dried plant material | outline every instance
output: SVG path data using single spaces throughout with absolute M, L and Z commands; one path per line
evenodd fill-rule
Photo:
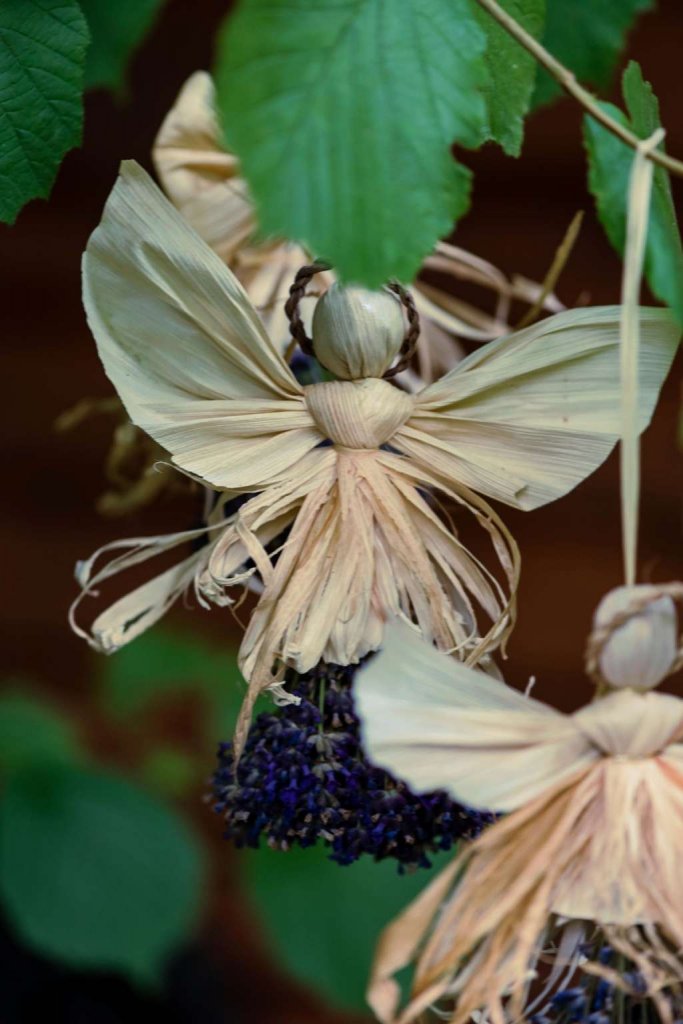
M 265 586 L 239 655 L 250 684 L 249 704 L 266 687 L 280 688 L 285 665 L 306 672 L 321 656 L 351 664 L 380 643 L 384 618 L 398 611 L 438 645 L 472 661 L 502 642 L 512 626 L 520 559 L 513 538 L 479 494 L 490 495 L 518 508 L 533 508 L 567 492 L 605 458 L 616 441 L 619 423 L 617 307 L 566 312 L 477 351 L 438 382 L 411 396 L 378 376 L 300 386 L 234 275 L 188 226 L 136 164 L 126 163 L 84 257 L 84 303 L 101 358 L 133 421 L 171 453 L 175 465 L 226 496 L 253 494 L 224 526 L 194 583 L 202 599 L 227 601 L 226 589 L 257 574 Z M 642 309 L 641 426 L 647 422 L 673 354 L 677 332 L 665 311 Z M 505 586 L 469 553 L 434 507 L 432 493 L 472 512 L 491 539 Z M 124 641 L 137 620 L 107 616 L 93 628 L 93 644 L 106 650 Z M 387 373 L 394 352 L 382 333 L 365 336 L 362 364 Z M 267 549 L 285 528 L 290 530 L 276 552 Z M 479 625 L 476 605 L 491 621 L 485 629 Z M 81 584 L 90 590 L 94 582 L 86 571 Z
M 315 337 L 315 355 L 319 362 L 336 376 L 344 380 L 354 380 L 373 377 L 381 377 L 397 356 L 404 339 L 405 327 L 399 297 L 389 292 L 376 292 L 356 287 L 343 288 L 335 282 L 316 304 L 313 316 L 313 333 Z
M 572 219 L 561 243 L 557 250 L 543 282 L 538 296 L 531 307 L 524 315 L 515 328 L 520 329 L 533 323 L 542 313 L 545 301 L 553 291 L 577 241 L 584 215 L 583 211 L 578 211 Z
M 263 318 L 269 335 L 286 349 L 289 340 L 288 325 L 282 309 L 295 271 L 310 258 L 300 246 L 278 240 L 259 238 L 255 212 L 236 157 L 224 148 L 215 108 L 215 89 L 209 73 L 198 71 L 187 80 L 160 129 L 152 151 L 155 167 L 166 193 L 190 224 L 235 272 Z M 488 341 L 508 333 L 511 300 L 538 304 L 547 312 L 559 312 L 565 307 L 551 294 L 541 296 L 541 286 L 516 277 L 510 282 L 491 263 L 442 242 L 423 266 L 457 280 L 468 280 L 495 294 L 496 308 L 491 316 L 440 289 L 418 280 L 412 292 L 422 318 L 423 329 L 417 352 L 417 369 L 423 383 L 431 381 L 454 366 L 465 353 L 456 339 Z M 334 277 L 330 273 L 318 282 L 321 289 L 330 284 Z
M 168 453 L 150 437 L 130 421 L 119 398 L 114 396 L 104 399 L 84 399 L 61 414 L 55 422 L 57 431 L 71 431 L 96 416 L 111 416 L 117 421 L 103 469 L 110 487 L 97 498 L 96 509 L 102 516 L 116 518 L 130 514 L 151 503 L 163 493 L 187 491 L 198 487 L 192 480 L 175 472 L 167 463 Z
M 154 164 L 168 194 L 185 218 L 237 275 L 265 324 L 268 334 L 286 354 L 291 348 L 290 326 L 283 310 L 290 282 L 308 256 L 299 245 L 258 238 L 258 226 L 246 183 L 241 177 L 237 158 L 223 147 L 214 106 L 214 86 L 208 73 L 197 72 L 185 83 L 159 131 L 153 151 Z M 441 242 L 425 266 L 455 279 L 470 281 L 494 293 L 497 302 L 492 317 L 426 283 L 418 283 L 413 293 L 423 320 L 417 355 L 418 376 L 408 370 L 403 376 L 404 386 L 413 391 L 454 367 L 465 354 L 456 337 L 483 342 L 509 332 L 508 318 L 511 302 L 516 299 L 540 306 L 539 286 L 515 278 L 511 284 L 493 265 L 458 248 Z M 113 486 L 100 497 L 97 508 L 105 516 L 124 516 L 152 502 L 164 492 L 181 488 L 184 481 L 163 464 L 167 454 L 122 417 L 116 428 L 104 471 Z M 558 312 L 564 308 L 552 294 L 541 302 L 545 311 Z M 302 301 L 303 316 L 310 321 L 315 295 Z M 318 290 L 325 290 L 335 278 L 328 272 L 318 277 Z
M 239 250 L 256 232 L 256 220 L 247 184 L 241 176 L 238 158 L 220 145 L 221 134 L 215 110 L 213 81 L 206 72 L 196 72 L 184 84 L 173 106 L 164 120 L 156 137 L 152 154 L 156 171 L 172 201 L 201 237 L 228 263 L 232 262 Z M 299 264 L 303 261 L 299 252 Z
M 665 678 L 678 669 L 680 662 L 681 640 L 677 635 L 677 618 L 675 602 L 683 602 L 683 588 L 680 584 L 623 586 L 610 591 L 600 603 L 594 616 L 593 631 L 589 639 L 586 658 L 587 671 L 600 687 L 647 689 L 657 686 Z
M 358 673 L 356 694 L 366 748 L 371 759 L 406 781 L 414 791 L 438 787 L 470 806 L 512 813 L 489 828 L 386 930 L 379 943 L 369 989 L 369 1001 L 380 1020 L 407 1022 L 444 997 L 454 1004 L 446 1019 L 463 1024 L 479 1011 L 498 1022 L 524 1018 L 526 1000 L 548 932 L 557 918 L 580 919 L 601 926 L 634 959 L 641 959 L 641 973 L 656 997 L 659 987 L 683 982 L 683 964 L 672 954 L 664 971 L 662 952 L 683 947 L 683 905 L 678 866 L 683 833 L 683 700 L 667 694 L 616 690 L 571 715 L 562 714 L 431 648 L 409 626 L 387 626 L 384 651 Z M 416 967 L 408 1005 L 399 1011 L 400 990 L 393 975 L 415 958 Z
M 653 169 L 653 163 L 646 157 L 660 142 L 665 132 L 660 128 L 650 139 L 638 144 L 633 162 L 629 184 L 627 230 L 622 287 L 622 315 L 621 322 L 622 440 L 620 449 L 623 550 L 626 585 L 635 585 L 640 481 L 638 414 L 638 367 L 640 344 L 640 325 L 638 313 L 638 304 L 647 237 Z

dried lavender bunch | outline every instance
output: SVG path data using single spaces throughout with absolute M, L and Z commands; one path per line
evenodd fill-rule
M 271 847 L 285 850 L 296 844 L 305 848 L 321 841 L 331 849 L 331 859 L 346 866 L 366 853 L 378 860 L 393 856 L 401 869 L 431 866 L 430 854 L 451 848 L 460 838 L 472 838 L 492 819 L 488 814 L 468 809 L 450 799 L 442 790 L 417 796 L 406 785 L 368 761 L 362 747 L 352 693 L 353 667 L 322 666 L 301 676 L 291 674 L 290 689 L 302 702 L 260 714 L 251 725 L 244 752 L 235 772 L 232 743 L 221 743 L 213 783 L 214 808 L 226 821 L 225 837 L 240 847 L 258 847 L 263 838 Z

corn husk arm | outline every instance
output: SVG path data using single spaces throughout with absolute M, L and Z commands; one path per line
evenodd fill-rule
M 293 516 L 284 512 L 255 527 L 252 544 L 238 536 L 221 562 L 226 581 L 218 581 L 207 571 L 216 551 L 233 528 L 236 518 L 235 514 L 223 518 L 220 512 L 224 502 L 220 499 L 207 525 L 197 529 L 153 537 L 136 537 L 115 541 L 98 550 L 88 559 L 78 564 L 76 576 L 82 590 L 71 606 L 69 617 L 73 630 L 99 652 L 112 653 L 133 640 L 160 619 L 176 600 L 192 588 L 198 604 L 207 610 L 211 604 L 226 605 L 233 603 L 226 592 L 227 580 L 231 583 L 248 583 L 255 570 L 245 566 L 253 557 L 254 546 L 264 549 L 283 530 L 291 524 Z M 200 549 L 126 594 L 100 612 L 86 631 L 79 623 L 81 605 L 87 597 L 99 597 L 101 588 L 111 580 L 137 566 L 197 540 L 207 541 Z
M 356 698 L 361 719 L 365 747 L 371 759 L 406 781 L 417 792 L 445 788 L 456 800 L 471 806 L 499 811 L 513 810 L 600 756 L 570 717 L 521 694 L 497 680 L 435 650 L 406 625 L 397 623 L 387 626 L 382 654 L 360 670 L 356 685 Z
M 619 343 L 619 307 L 598 307 L 567 311 L 494 342 L 472 354 L 446 376 L 417 394 L 414 414 L 397 434 L 394 443 L 417 461 L 481 493 L 522 509 L 531 509 L 562 496 L 579 483 L 605 459 L 618 439 L 620 428 Z M 668 311 L 660 309 L 641 309 L 642 355 L 640 369 L 639 430 L 647 425 L 676 348 L 679 332 Z
M 127 161 L 106 206 L 102 222 L 90 238 L 83 262 L 84 303 L 102 361 L 132 420 L 170 452 L 178 465 L 219 488 L 245 489 L 262 487 L 323 439 L 306 410 L 301 389 L 267 334 L 241 285 L 219 258 L 202 242 L 139 166 Z

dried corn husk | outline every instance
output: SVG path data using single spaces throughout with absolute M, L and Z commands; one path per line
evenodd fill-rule
M 96 416 L 111 416 L 116 423 L 104 466 L 105 477 L 109 486 L 97 499 L 96 508 L 100 515 L 115 518 L 128 515 L 152 502 L 163 493 L 199 489 L 196 483 L 178 474 L 167 464 L 168 454 L 163 448 L 130 421 L 120 400 L 116 395 L 103 399 L 84 399 L 60 415 L 54 424 L 57 431 L 70 431 Z
M 289 330 L 283 307 L 294 273 L 311 259 L 299 245 L 270 239 L 259 239 L 255 212 L 236 157 L 224 148 L 215 110 L 215 89 L 208 73 L 197 71 L 186 81 L 158 133 L 152 153 L 157 173 L 169 197 L 202 238 L 225 260 L 237 275 L 264 320 L 270 336 L 285 349 L 289 342 Z M 441 242 L 425 263 L 425 268 L 455 279 L 473 282 L 494 295 L 495 307 L 490 315 L 434 286 L 417 281 L 412 292 L 422 318 L 423 327 L 417 350 L 418 371 L 423 383 L 432 381 L 455 365 L 465 352 L 456 339 L 484 342 L 510 332 L 510 306 L 514 299 L 533 305 L 541 296 L 542 286 L 517 276 L 510 281 L 492 264 L 457 247 Z M 541 309 L 548 312 L 559 312 L 564 308 L 553 294 L 542 297 Z M 317 278 L 317 288 L 326 288 L 334 278 L 329 272 Z
M 479 492 L 528 509 L 564 494 L 603 460 L 615 442 L 619 429 L 618 308 L 569 311 L 481 349 L 438 382 L 411 396 L 378 378 L 300 386 L 234 275 L 189 227 L 136 164 L 126 163 L 84 257 L 84 303 L 101 359 L 132 420 L 170 452 L 177 467 L 228 495 L 261 492 L 237 513 L 234 526 L 265 585 L 241 654 L 253 696 L 267 685 L 279 685 L 283 664 L 305 665 L 323 652 L 351 663 L 380 642 L 382 620 L 397 608 L 440 645 L 474 659 L 503 640 L 513 622 L 519 558 L 513 540 Z M 646 425 L 675 347 L 678 332 L 664 310 L 642 310 L 641 425 Z M 420 492 L 427 487 L 473 513 L 491 536 L 505 587 L 479 566 Z M 253 537 L 264 523 L 279 521 L 279 502 L 287 506 L 291 531 L 276 566 Z M 485 630 L 472 621 L 470 598 L 493 620 Z M 228 587 L 235 569 L 213 573 L 214 587 Z M 353 582 L 347 581 L 349 564 L 358 565 Z M 118 638 L 129 630 L 108 622 Z
M 405 328 L 400 299 L 390 291 L 376 292 L 357 287 L 342 287 L 336 283 L 330 287 L 316 304 L 312 327 L 314 353 L 320 363 L 342 380 L 356 380 L 366 378 L 381 378 L 394 361 L 403 343 Z
M 640 143 L 636 151 L 630 175 L 628 201 L 627 235 L 622 280 L 621 345 L 620 373 L 622 388 L 622 442 L 620 448 L 620 463 L 621 503 L 625 581 L 627 585 L 635 585 L 640 481 L 640 461 L 638 419 L 640 339 L 640 320 L 637 313 L 648 228 L 651 189 L 654 165 L 646 156 L 661 140 L 664 134 L 663 129 L 658 129 L 651 138 Z
M 552 915 L 585 919 L 610 928 L 618 941 L 633 946 L 630 929 L 641 925 L 654 957 L 663 939 L 679 949 L 683 944 L 683 898 L 677 876 L 683 830 L 683 701 L 670 695 L 622 690 L 609 695 L 568 716 L 507 688 L 503 683 L 436 652 L 405 625 L 388 627 L 383 652 L 359 672 L 356 694 L 366 748 L 372 760 L 404 779 L 417 791 L 441 787 L 465 804 L 513 813 L 486 830 L 385 932 L 378 947 L 367 997 L 380 1020 L 408 1022 L 445 994 L 455 1000 L 451 1021 L 462 1024 L 481 1009 L 495 1021 L 514 1020 L 523 1015 L 524 999 Z M 418 962 L 408 1005 L 399 1011 L 400 991 L 392 976 L 414 958 Z M 667 982 L 683 980 L 683 970 L 674 957 Z
M 608 593 L 597 608 L 594 619 L 594 630 L 590 640 L 587 655 L 587 669 L 599 683 L 614 688 L 631 687 L 637 689 L 648 689 L 656 686 L 668 675 L 678 667 L 679 645 L 675 600 L 681 601 L 683 593 L 678 585 L 659 586 L 649 585 L 622 586 Z

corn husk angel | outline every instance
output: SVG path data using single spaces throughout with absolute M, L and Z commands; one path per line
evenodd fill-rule
M 212 78 L 205 72 L 196 72 L 187 80 L 157 134 L 151 155 L 165 192 L 194 229 L 234 271 L 258 311 L 270 338 L 286 353 L 292 342 L 284 305 L 290 283 L 308 256 L 296 243 L 260 238 L 254 207 L 236 157 L 221 144 Z M 495 296 L 494 308 L 489 314 L 428 283 L 419 281 L 412 290 L 423 322 L 415 360 L 416 371 L 407 368 L 402 381 L 413 390 L 454 366 L 465 353 L 457 338 L 482 342 L 508 333 L 512 302 L 517 301 L 529 304 L 528 317 L 565 309 L 547 285 L 542 286 L 517 275 L 510 280 L 489 262 L 447 243 L 440 243 L 424 265 L 426 270 L 477 285 Z M 169 491 L 181 491 L 181 481 L 163 464 L 167 453 L 129 420 L 117 398 L 84 399 L 58 417 L 55 427 L 66 432 L 96 417 L 110 417 L 116 425 L 104 469 L 108 486 L 97 502 L 98 513 L 111 517 L 124 516 L 148 504 Z M 334 281 L 334 274 L 327 270 L 315 279 L 318 294 Z M 302 303 L 302 313 L 309 321 L 316 296 L 309 296 Z
M 164 537 L 132 538 L 107 546 L 77 569 L 84 596 L 117 573 L 202 534 L 209 543 L 101 612 L 87 635 L 94 647 L 112 652 L 151 625 L 190 584 L 201 605 L 230 603 L 229 588 L 259 576 L 263 589 L 241 644 L 240 665 L 250 685 L 244 715 L 264 687 L 287 699 L 280 686 L 286 666 L 305 672 L 322 660 L 346 666 L 380 646 L 385 618 L 399 614 L 416 624 L 428 640 L 473 662 L 502 642 L 512 623 L 519 564 L 515 541 L 484 497 L 492 497 L 520 509 L 532 509 L 565 494 L 603 461 L 615 443 L 618 429 L 618 306 L 568 311 L 479 349 L 442 379 L 412 396 L 385 379 L 404 346 L 405 322 L 396 294 L 332 287 L 315 307 L 312 344 L 318 362 L 343 378 L 301 387 L 233 274 L 168 202 L 140 167 L 126 162 L 83 258 L 84 303 L 101 359 L 133 422 L 171 453 L 175 466 L 221 493 L 205 528 Z M 643 348 L 639 428 L 646 426 L 675 347 L 677 330 L 665 310 L 641 309 Z M 435 501 L 472 514 L 490 537 L 503 581 L 466 549 Z
M 464 804 L 505 814 L 447 867 L 403 914 L 388 927 L 379 942 L 368 997 L 380 1021 L 411 1021 L 432 1005 L 442 1010 L 444 1019 L 461 1024 L 478 1012 L 497 1024 L 543 1012 L 537 989 L 549 972 L 541 966 L 547 949 L 564 949 L 553 978 L 573 964 L 619 984 L 618 977 L 585 954 L 597 928 L 622 957 L 636 967 L 644 990 L 653 998 L 662 1019 L 672 1019 L 666 991 L 683 980 L 683 890 L 680 884 L 680 853 L 683 848 L 683 699 L 650 690 L 681 663 L 674 601 L 683 598 L 683 584 L 663 586 L 628 586 L 609 593 L 598 609 L 588 652 L 588 668 L 598 684 L 598 698 L 573 714 L 564 714 L 432 649 L 407 625 L 388 626 L 384 649 L 356 678 L 356 697 L 367 756 L 406 781 L 416 792 L 441 788 Z M 393 975 L 413 959 L 417 963 L 408 1003 L 399 1010 L 400 991 Z
M 286 352 L 293 344 L 284 307 L 290 281 L 308 258 L 300 244 L 260 238 L 255 210 L 236 157 L 221 144 L 212 78 L 205 72 L 196 72 L 187 80 L 157 134 L 151 157 L 166 193 L 197 233 L 217 252 L 238 277 L 260 315 L 269 336 Z M 495 297 L 490 314 L 425 281 L 416 282 L 412 292 L 423 322 L 413 367 L 407 368 L 401 381 L 412 391 L 454 366 L 465 353 L 458 339 L 484 342 L 509 333 L 512 302 L 526 303 L 528 320 L 543 312 L 559 312 L 565 308 L 551 290 L 568 253 L 552 266 L 549 280 L 542 285 L 515 274 L 510 280 L 491 263 L 452 245 L 440 242 L 424 264 L 425 270 L 476 285 Z M 104 469 L 108 486 L 97 502 L 98 513 L 112 517 L 129 515 L 170 491 L 181 492 L 181 481 L 163 465 L 167 453 L 134 425 L 115 398 L 82 400 L 59 417 L 55 425 L 59 431 L 68 431 L 95 417 L 109 417 L 116 423 Z M 333 283 L 334 273 L 326 270 L 315 280 L 318 295 Z M 312 312 L 315 295 L 303 300 L 301 310 L 308 321 Z
M 210 74 L 198 70 L 186 81 L 157 134 L 152 153 L 155 168 L 164 190 L 189 223 L 235 272 L 260 314 L 271 338 L 285 350 L 290 343 L 289 325 L 283 309 L 289 285 L 299 267 L 311 261 L 300 244 L 260 237 L 255 210 L 237 158 L 223 144 L 215 106 L 215 89 Z M 511 304 L 516 300 L 536 307 L 536 312 L 560 312 L 564 307 L 553 294 L 536 283 L 515 274 L 510 280 L 489 262 L 447 243 L 439 243 L 422 268 L 453 279 L 472 283 L 493 294 L 494 308 L 488 313 L 427 282 L 416 281 L 411 292 L 421 317 L 422 329 L 416 352 L 416 367 L 422 382 L 428 382 L 454 366 L 465 353 L 456 339 L 482 342 L 510 333 Z M 317 290 L 325 290 L 335 277 L 329 272 L 317 278 Z

